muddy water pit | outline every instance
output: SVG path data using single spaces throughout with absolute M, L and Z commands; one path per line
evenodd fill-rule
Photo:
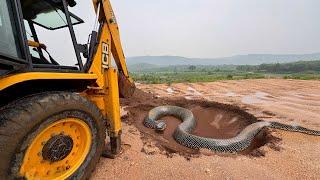
M 142 139 L 144 143 L 150 143 L 152 140 L 162 150 L 168 153 L 178 153 L 184 155 L 195 155 L 204 152 L 208 154 L 209 150 L 198 150 L 190 149 L 179 144 L 173 139 L 173 134 L 178 125 L 181 124 L 181 120 L 174 117 L 169 116 L 161 118 L 161 119 L 166 121 L 167 127 L 164 133 L 160 134 L 152 129 L 146 128 L 143 124 L 144 119 L 147 115 L 149 111 L 155 107 L 163 105 L 173 105 L 182 107 L 191 110 L 196 118 L 197 124 L 195 129 L 192 134 L 203 137 L 219 139 L 228 139 L 236 136 L 247 126 L 258 121 L 254 116 L 244 111 L 237 107 L 213 102 L 199 101 L 201 100 L 169 99 L 163 99 L 147 98 L 147 94 L 144 96 L 145 100 L 130 101 L 134 103 L 125 103 L 130 114 L 125 120 L 128 123 L 134 124 L 142 133 Z M 280 140 L 271 135 L 270 131 L 266 127 L 255 138 L 249 148 L 242 152 L 238 153 L 244 155 L 263 156 L 264 152 L 258 149 L 262 146 L 269 144 L 277 150 L 275 143 Z

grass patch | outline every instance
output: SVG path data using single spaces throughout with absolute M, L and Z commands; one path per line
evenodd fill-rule
M 185 66 L 187 65 L 179 66 L 172 66 L 155 68 L 147 69 L 141 68 L 140 72 L 134 72 L 130 75 L 138 82 L 149 84 L 162 84 L 181 83 L 188 82 L 192 83 L 199 82 L 212 82 L 222 80 L 233 80 L 252 79 L 275 78 L 291 79 L 308 80 L 320 80 L 320 61 L 297 61 L 299 62 L 288 63 L 278 64 L 280 63 L 272 64 L 263 64 L 254 66 L 246 65 L 237 66 L 233 65 L 209 66 L 200 65 L 198 66 Z

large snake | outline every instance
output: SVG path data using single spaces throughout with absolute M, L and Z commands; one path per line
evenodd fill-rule
M 176 129 L 173 135 L 174 139 L 180 144 L 186 147 L 193 149 L 208 149 L 217 152 L 226 152 L 230 153 L 243 151 L 249 147 L 254 138 L 262 129 L 267 127 L 289 131 L 298 132 L 307 134 L 311 135 L 320 136 L 320 131 L 313 130 L 305 128 L 300 126 L 296 126 L 288 125 L 276 122 L 259 121 L 248 126 L 243 130 L 235 137 L 228 139 L 217 139 L 200 137 L 195 135 L 191 134 L 196 126 L 196 120 L 193 114 L 190 110 L 183 108 L 175 106 L 161 106 L 155 108 L 151 110 L 147 116 L 144 121 L 144 125 L 149 128 L 155 129 L 159 131 L 164 131 L 166 127 L 165 121 L 159 119 L 165 116 L 173 116 L 184 121 Z

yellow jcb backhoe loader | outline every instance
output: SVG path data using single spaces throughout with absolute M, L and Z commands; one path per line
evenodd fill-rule
M 106 131 L 110 139 L 111 148 L 110 153 L 114 155 L 120 152 L 121 140 L 121 128 L 119 96 L 129 97 L 133 94 L 135 87 L 133 81 L 129 76 L 120 40 L 117 22 L 109 0 L 93 0 L 96 14 L 96 27 L 91 34 L 87 44 L 78 44 L 74 31 L 74 26 L 83 23 L 82 19 L 70 12 L 68 8 L 76 5 L 75 0 L 0 0 L 0 179 L 22 178 L 31 179 L 85 179 L 90 176 L 105 148 Z M 42 42 L 36 31 L 41 28 L 54 32 L 59 29 L 66 29 L 70 36 L 73 44 L 73 48 L 77 61 L 75 66 L 66 66 L 60 65 L 60 61 L 53 58 L 49 52 L 50 47 Z M 60 47 L 64 48 L 64 40 L 55 37 L 60 43 Z M 117 68 L 113 67 L 111 62 L 113 58 Z

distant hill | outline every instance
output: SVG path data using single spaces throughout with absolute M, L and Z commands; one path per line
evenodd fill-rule
M 265 63 L 285 63 L 299 61 L 303 60 L 305 61 L 320 60 L 320 53 L 314 53 L 312 54 L 285 54 L 281 55 L 271 54 L 258 54 L 240 55 L 228 57 L 218 58 L 189 58 L 177 56 L 147 56 L 131 57 L 127 58 L 127 62 L 129 66 L 129 69 L 144 68 L 151 68 L 168 66 L 177 65 L 257 65 Z

